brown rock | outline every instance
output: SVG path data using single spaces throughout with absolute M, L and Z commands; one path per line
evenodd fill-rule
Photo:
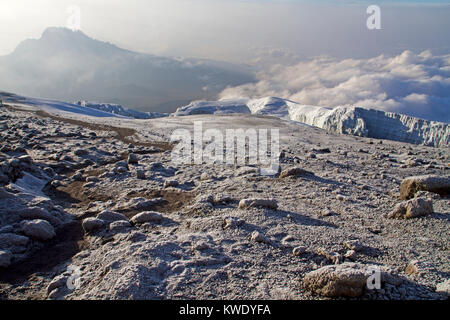
M 417 191 L 427 191 L 440 194 L 441 195 L 446 195 L 450 194 L 450 177 L 445 177 L 434 175 L 424 175 L 422 176 L 417 176 L 409 177 L 403 180 L 400 187 L 400 198 L 404 200 L 413 198 Z
M 414 217 L 425 216 L 434 212 L 433 211 L 432 200 L 427 198 L 416 198 L 397 204 L 393 210 L 388 214 L 387 218 L 403 219 L 416 218 Z

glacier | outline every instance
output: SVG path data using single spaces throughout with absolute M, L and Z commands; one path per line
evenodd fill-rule
M 396 113 L 353 106 L 326 107 L 303 105 L 293 101 L 275 97 L 266 97 L 258 99 L 227 99 L 216 101 L 195 101 L 186 106 L 178 108 L 171 116 L 182 116 L 198 114 L 222 114 L 239 113 L 272 116 L 287 120 L 295 121 L 321 128 L 333 133 L 353 135 L 378 139 L 384 139 L 436 147 L 449 147 L 450 128 L 449 124 L 440 122 L 426 120 Z

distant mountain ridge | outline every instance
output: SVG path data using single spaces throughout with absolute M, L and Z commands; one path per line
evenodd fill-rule
M 303 105 L 296 102 L 275 97 L 266 97 L 258 99 L 231 99 L 216 101 L 195 101 L 186 106 L 178 108 L 171 116 L 183 116 L 197 114 L 224 114 L 239 113 L 274 116 L 283 119 L 297 121 L 321 128 L 333 133 L 348 134 L 379 139 L 384 139 L 438 147 L 448 147 L 450 143 L 450 124 L 425 120 L 401 114 L 359 107 L 339 107 L 333 108 Z
M 19 44 L 12 54 L 0 57 L 0 89 L 11 92 L 20 92 L 22 95 L 68 101 L 83 99 L 90 101 L 107 101 L 146 111 L 171 112 L 180 105 L 179 101 L 191 101 L 195 99 L 212 99 L 225 88 L 253 81 L 254 77 L 251 72 L 243 67 L 223 62 L 201 59 L 170 58 L 138 53 L 120 48 L 110 43 L 92 39 L 80 31 L 73 31 L 63 28 L 47 28 L 39 39 L 26 40 Z
M 139 119 L 148 119 L 164 117 L 168 116 L 168 113 L 147 112 L 143 112 L 123 107 L 122 105 L 117 104 L 105 103 L 89 102 L 80 100 L 73 103 L 82 107 L 95 109 L 110 113 L 115 115 L 119 115 L 132 118 Z

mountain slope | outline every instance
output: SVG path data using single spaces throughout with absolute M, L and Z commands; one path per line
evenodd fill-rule
M 410 143 L 441 147 L 450 145 L 450 126 L 445 123 L 425 120 L 400 114 L 358 107 L 342 107 L 332 108 L 302 105 L 293 101 L 272 97 L 267 97 L 260 99 L 235 99 L 216 101 L 196 101 L 186 106 L 177 109 L 173 116 L 181 116 L 197 114 L 214 114 L 247 113 L 274 116 L 279 118 L 301 122 L 324 129 L 330 132 L 342 134 L 349 134 L 380 139 L 386 139 Z
M 23 41 L 12 54 L 0 58 L 0 88 L 5 91 L 18 92 L 24 95 L 69 101 L 84 99 L 94 101 L 109 101 L 148 111 L 173 111 L 180 100 L 211 99 L 227 86 L 245 83 L 254 80 L 249 72 L 245 71 L 242 67 L 220 62 L 196 59 L 175 59 L 137 53 L 119 48 L 112 44 L 92 39 L 79 31 L 74 32 L 64 28 L 49 28 L 42 35 L 40 39 Z M 164 104 L 165 110 L 151 108 Z

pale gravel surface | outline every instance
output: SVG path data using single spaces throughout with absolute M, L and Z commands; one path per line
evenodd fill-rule
M 57 237 L 48 243 L 32 240 L 14 252 L 13 265 L 0 270 L 0 299 L 47 299 L 47 285 L 55 278 L 63 280 L 72 274 L 66 268 L 80 268 L 80 285 L 71 292 L 64 284 L 49 292 L 52 299 L 319 299 L 303 288 L 302 279 L 306 273 L 333 262 L 315 253 L 319 248 L 345 254 L 344 241 L 356 239 L 363 245 L 353 260 L 365 264 L 378 264 L 396 269 L 405 280 L 399 287 L 387 286 L 376 292 L 367 292 L 361 299 L 439 299 L 443 297 L 435 293 L 436 285 L 449 279 L 450 199 L 437 196 L 433 199 L 434 213 L 430 216 L 408 220 L 392 220 L 385 217 L 399 201 L 397 197 L 401 180 L 405 177 L 422 174 L 449 175 L 450 152 L 448 148 L 436 148 L 326 133 L 319 129 L 273 118 L 247 115 L 211 116 L 204 115 L 140 121 L 88 118 L 81 120 L 117 126 L 133 127 L 141 141 L 168 140 L 173 129 L 180 128 L 192 129 L 192 121 L 202 120 L 205 128 L 280 128 L 281 146 L 286 155 L 281 163 L 282 169 L 298 165 L 316 176 L 278 178 L 259 175 L 256 167 L 233 167 L 222 165 L 173 165 L 169 152 L 117 139 L 113 131 L 103 131 L 41 117 L 22 111 L 0 108 L 0 140 L 10 148 L 0 152 L 0 161 L 4 163 L 26 153 L 13 151 L 20 145 L 33 159 L 32 169 L 21 166 L 18 175 L 25 170 L 46 181 L 58 181 L 39 195 L 21 192 L 3 197 L 0 189 L 0 236 L 5 231 L 21 234 L 15 211 L 32 205 L 43 208 L 60 218 L 62 224 L 56 227 Z M 106 226 L 94 233 L 85 234 L 80 227 L 80 219 L 95 216 L 104 209 L 120 211 L 129 218 L 137 213 L 150 210 L 162 212 L 164 221 L 110 230 Z M 238 201 L 246 198 L 275 198 L 279 209 L 238 209 Z M 407 275 L 404 271 L 410 260 L 419 260 L 428 266 L 421 276 Z M 137 153 L 139 164 L 129 164 L 129 170 L 116 170 L 127 159 L 129 152 Z M 269 239 L 268 243 L 251 242 L 250 235 L 256 230 Z M 229 195 L 230 200 L 224 203 L 204 200 L 209 194 L 213 197 Z M 42 257 L 40 247 L 54 255 L 48 263 L 38 260 Z M 236 217 L 236 226 L 224 229 L 225 217 Z M 292 254 L 293 247 L 304 246 L 307 252 L 298 256 Z M 82 179 L 96 175 L 87 183 L 76 180 L 74 175 L 79 168 Z M 163 188 L 165 180 L 178 180 L 178 187 Z M 50 166 L 59 174 L 44 176 L 41 170 Z M 137 170 L 144 170 L 146 179 L 137 179 Z M 69 249 L 58 249 L 58 241 L 64 241 Z M 165 199 L 162 203 L 144 201 L 161 198 Z M 318 152 L 329 147 L 330 153 Z M 24 274 L 14 278 L 14 272 Z

